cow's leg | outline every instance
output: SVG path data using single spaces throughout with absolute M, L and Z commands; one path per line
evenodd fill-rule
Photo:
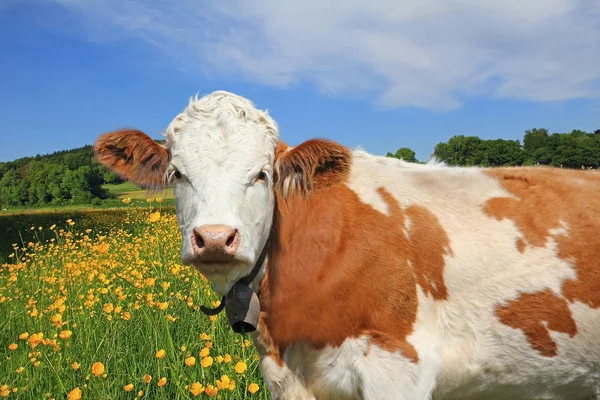
M 416 358 L 409 350 L 404 352 L 400 350 L 388 351 L 364 339 L 348 339 L 342 346 L 318 351 L 314 350 L 305 353 L 308 366 L 305 370 L 312 391 L 318 399 L 371 400 L 430 400 L 436 384 L 436 379 L 440 371 L 441 363 L 439 358 L 421 351 Z
M 307 390 L 302 377 L 295 373 L 285 363 L 278 363 L 272 356 L 266 356 L 260 358 L 260 369 L 263 377 L 268 387 L 272 400 L 315 400 L 315 397 Z
M 261 373 L 273 400 L 315 400 L 315 398 L 306 388 L 303 378 L 293 371 L 278 357 L 273 356 L 270 340 L 264 324 L 259 324 L 259 329 L 251 334 L 254 341 L 255 347 L 260 357 L 259 366 Z
M 436 379 L 440 371 L 440 361 L 422 356 L 416 361 L 405 357 L 399 352 L 391 353 L 379 348 L 372 348 L 360 364 L 362 385 L 362 399 L 367 400 L 430 400 L 436 385 Z

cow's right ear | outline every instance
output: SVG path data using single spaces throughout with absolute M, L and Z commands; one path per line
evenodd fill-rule
M 98 137 L 94 145 L 95 154 L 99 162 L 110 170 L 140 186 L 151 189 L 159 189 L 166 186 L 166 171 L 170 162 L 168 150 L 140 130 L 125 129 L 104 134 Z

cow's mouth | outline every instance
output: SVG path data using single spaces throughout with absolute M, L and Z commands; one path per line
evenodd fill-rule
M 242 334 L 253 332 L 257 329 L 260 310 L 259 300 L 257 295 L 249 286 L 256 277 L 265 261 L 270 240 L 267 240 L 261 253 L 249 274 L 240 279 L 233 285 L 231 289 L 221 300 L 221 304 L 216 308 L 212 309 L 204 306 L 199 306 L 202 312 L 210 316 L 219 314 L 225 308 L 227 317 L 234 332 Z

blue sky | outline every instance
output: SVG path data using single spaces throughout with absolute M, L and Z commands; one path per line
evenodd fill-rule
M 246 0 L 223 2 L 176 0 L 167 3 L 141 0 L 82 0 L 4 1 L 0 7 L 0 130 L 2 137 L 0 161 L 92 144 L 99 134 L 124 126 L 136 127 L 156 138 L 193 95 L 223 89 L 248 97 L 260 108 L 267 108 L 280 126 L 281 139 L 292 145 L 314 137 L 325 137 L 381 155 L 405 146 L 416 150 L 418 159 L 427 160 L 436 144 L 458 134 L 493 138 L 522 139 L 524 130 L 540 126 L 557 133 L 577 129 L 592 131 L 600 127 L 600 0 L 490 0 L 486 2 L 459 0 L 413 0 L 376 2 L 309 0 L 294 2 Z

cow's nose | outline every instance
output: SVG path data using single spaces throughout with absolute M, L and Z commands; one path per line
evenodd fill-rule
M 193 244 L 194 252 L 196 256 L 210 260 L 217 260 L 223 257 L 227 258 L 235 255 L 240 243 L 240 235 L 237 229 L 231 227 L 226 225 L 203 225 L 194 229 L 193 234 Z

